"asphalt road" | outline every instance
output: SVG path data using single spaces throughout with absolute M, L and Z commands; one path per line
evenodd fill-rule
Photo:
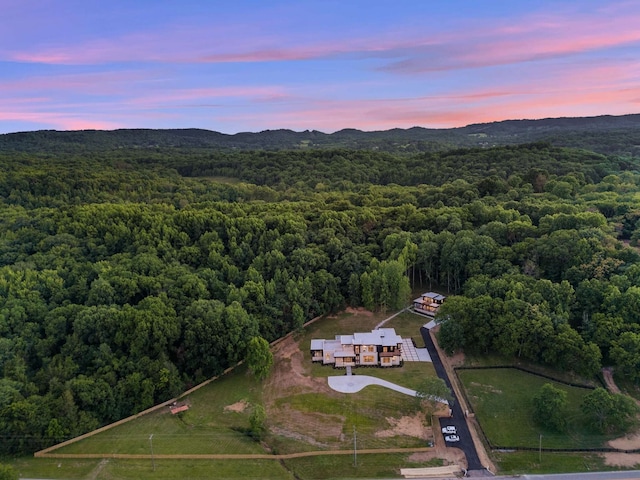
M 486 470 L 480 461 L 467 424 L 458 399 L 452 387 L 451 383 L 437 351 L 430 336 L 428 329 L 421 327 L 421 334 L 431 357 L 437 376 L 443 379 L 451 391 L 454 400 L 454 404 L 452 408 L 453 413 L 453 417 L 449 418 L 441 418 L 440 423 L 441 427 L 452 425 L 456 427 L 460 441 L 454 443 L 446 442 L 447 446 L 460 448 L 465 453 L 469 470 Z
M 640 470 L 636 470 L 634 471 L 623 471 L 601 472 L 584 472 L 580 473 L 558 474 L 534 475 L 523 475 L 518 478 L 529 480 L 636 480 L 640 478 Z M 512 478 L 514 477 L 503 477 L 505 478 Z M 495 477 L 498 478 L 504 478 L 502 477 Z

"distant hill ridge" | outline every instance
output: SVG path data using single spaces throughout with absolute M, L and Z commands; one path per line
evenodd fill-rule
M 444 129 L 434 129 L 419 127 L 366 132 L 355 129 L 345 129 L 329 134 L 314 130 L 296 131 L 284 129 L 228 134 L 202 129 L 138 129 L 63 131 L 48 130 L 14 133 L 0 135 L 0 151 L 73 151 L 127 148 L 202 148 L 225 149 L 268 149 L 333 148 L 370 149 L 399 152 L 433 151 L 464 147 L 482 147 L 544 141 L 560 146 L 579 147 L 599 152 L 640 156 L 640 113 L 620 116 L 568 117 L 533 120 L 510 120 L 470 125 L 463 127 Z M 595 130 L 601 134 L 594 137 Z

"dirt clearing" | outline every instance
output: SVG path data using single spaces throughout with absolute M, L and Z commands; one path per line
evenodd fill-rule
M 245 400 L 241 400 L 241 401 L 235 403 L 224 407 L 224 411 L 230 411 L 238 413 L 242 413 L 243 412 L 249 407 L 249 403 Z

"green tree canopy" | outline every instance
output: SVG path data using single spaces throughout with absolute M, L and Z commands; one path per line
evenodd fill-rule
M 566 429 L 567 394 L 565 391 L 549 383 L 545 383 L 537 394 L 533 398 L 533 416 L 535 421 L 539 424 L 552 430 L 562 432 Z
M 259 380 L 263 380 L 268 376 L 273 365 L 273 355 L 270 349 L 269 343 L 263 338 L 258 336 L 259 337 L 253 337 L 248 344 L 246 361 L 249 368 Z

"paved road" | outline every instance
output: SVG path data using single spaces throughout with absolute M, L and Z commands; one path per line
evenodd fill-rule
M 455 443 L 447 443 L 447 446 L 460 448 L 465 453 L 469 470 L 486 470 L 481 463 L 474 444 L 467 424 L 458 400 L 452 386 L 441 360 L 429 333 L 428 329 L 422 327 L 420 331 L 428 351 L 430 355 L 436 372 L 438 376 L 443 379 L 449 388 L 455 400 L 452 408 L 453 414 L 453 418 L 441 418 L 440 421 L 441 426 L 452 425 L 456 427 L 460 441 Z
M 529 480 L 636 480 L 640 478 L 640 470 L 633 471 L 623 471 L 601 472 L 588 472 L 565 474 L 524 475 L 520 476 L 519 478 Z M 512 477 L 495 477 L 498 478 L 514 478 Z

